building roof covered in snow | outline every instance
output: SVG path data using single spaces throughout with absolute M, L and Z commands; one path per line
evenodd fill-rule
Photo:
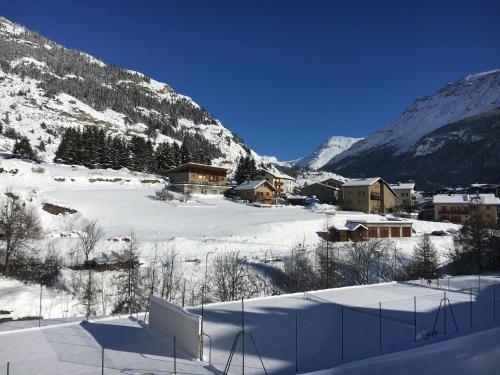
M 399 183 L 391 184 L 390 183 L 390 187 L 394 190 L 403 190 L 414 189 L 415 187 L 415 183 L 413 182 L 408 182 L 404 183 L 398 182 Z
M 495 205 L 500 205 L 500 199 L 493 194 L 441 194 L 433 197 L 433 204 L 472 204 Z
M 272 168 L 266 169 L 262 169 L 262 172 L 265 173 L 272 175 L 275 178 L 290 180 L 296 181 L 294 180 L 296 179 L 278 170 L 277 168 L 273 167 Z
M 246 190 L 254 190 L 256 189 L 263 184 L 267 184 L 271 190 L 275 191 L 277 189 L 276 188 L 266 180 L 254 180 L 256 181 L 251 181 L 245 182 L 241 184 L 234 188 L 234 190 L 239 190 L 237 191 Z
M 366 186 L 370 186 L 383 178 L 379 177 L 370 177 L 368 178 L 362 178 L 350 179 L 342 185 L 343 187 Z
M 364 225 L 360 223 L 358 223 L 347 221 L 346 223 L 342 224 L 333 224 L 331 227 L 335 228 L 337 230 L 341 230 L 354 231 L 360 227 L 365 228 L 363 229 L 367 230 L 367 227 Z

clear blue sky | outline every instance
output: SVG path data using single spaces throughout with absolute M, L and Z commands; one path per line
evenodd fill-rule
M 142 72 L 170 85 L 176 90 L 191 97 L 223 121 L 226 126 L 240 135 L 259 153 L 278 156 L 282 160 L 292 159 L 311 151 L 330 135 L 362 136 L 389 123 L 418 97 L 431 94 L 445 84 L 471 73 L 500 68 L 500 1 L 310 1 L 275 1 L 271 0 L 225 1 L 207 0 L 95 1 L 17 0 L 0 2 L 0 14 L 24 25 L 68 47 L 83 50 L 105 61 Z

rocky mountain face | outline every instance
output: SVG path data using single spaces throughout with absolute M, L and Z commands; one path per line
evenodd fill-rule
M 168 85 L 154 80 L 140 73 L 109 65 L 83 52 L 67 49 L 19 25 L 0 17 L 0 145 L 0 151 L 10 151 L 16 137 L 26 136 L 34 146 L 44 144 L 39 149 L 40 157 L 51 161 L 65 127 L 84 127 L 90 125 L 102 127 L 109 135 L 129 138 L 136 135 L 148 138 L 156 145 L 162 142 L 179 143 L 186 139 L 210 155 L 214 164 L 231 168 L 239 157 L 249 152 L 256 157 L 255 153 L 236 135 L 223 126 L 220 121 L 188 97 L 176 92 Z
M 299 167 L 305 167 L 316 170 L 322 167 L 327 163 L 335 156 L 345 151 L 357 142 L 364 138 L 355 138 L 340 136 L 333 136 L 323 143 L 311 154 L 290 162 L 291 165 Z
M 500 182 L 500 159 L 497 146 L 500 102 L 500 69 L 468 76 L 439 90 L 435 95 L 416 100 L 397 120 L 387 127 L 376 131 L 347 150 L 337 155 L 322 168 L 351 177 L 380 176 L 392 181 L 415 180 L 420 187 L 426 187 L 438 185 L 464 185 L 476 182 Z

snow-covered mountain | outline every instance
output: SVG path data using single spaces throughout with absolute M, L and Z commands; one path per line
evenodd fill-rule
M 475 175 L 481 168 L 470 163 L 471 152 L 484 152 L 478 148 L 486 145 L 479 140 L 488 141 L 488 134 L 496 134 L 498 115 L 495 110 L 500 109 L 500 69 L 486 72 L 470 75 L 440 89 L 436 94 L 416 100 L 401 116 L 388 126 L 371 134 L 345 151 L 337 155 L 323 168 L 352 177 L 377 174 L 390 179 L 410 178 L 425 184 L 447 184 L 454 180 L 456 165 L 447 164 L 451 155 L 440 154 L 440 167 L 444 167 L 438 176 L 422 177 L 429 174 L 429 167 L 423 158 L 430 161 L 431 155 L 446 149 L 459 151 L 464 163 L 468 165 L 467 174 L 462 176 L 462 183 L 473 182 L 477 178 L 487 178 L 492 182 L 500 177 L 495 175 L 489 176 Z M 490 159 L 487 154 L 475 159 L 478 163 L 487 158 L 488 164 L 494 168 L 500 165 L 500 158 L 495 161 L 491 158 L 494 154 L 490 148 Z M 467 136 L 460 139 L 460 148 L 458 149 L 456 129 L 467 129 Z M 439 136 L 439 142 L 432 141 L 434 135 Z M 469 154 L 460 153 L 465 149 L 469 150 Z M 460 161 L 453 158 L 455 164 Z M 450 148 L 450 142 L 455 142 Z
M 177 93 L 168 85 L 136 72 L 109 65 L 83 52 L 68 49 L 0 16 L 0 124 L 2 129 L 0 136 L 0 151 L 10 151 L 16 137 L 26 136 L 34 146 L 43 143 L 45 150 L 39 149 L 40 156 L 46 160 L 52 159 L 64 127 L 102 126 L 109 135 L 131 136 L 136 135 L 147 137 L 157 144 L 163 141 L 180 143 L 187 135 L 199 147 L 210 151 L 214 164 L 233 168 L 237 159 L 248 152 L 259 158 L 241 139 L 223 126 L 221 122 L 188 97 Z
M 302 167 L 305 167 L 316 170 L 322 167 L 327 163 L 335 156 L 350 148 L 355 143 L 363 139 L 364 138 L 356 138 L 340 136 L 332 136 L 318 147 L 314 152 L 308 155 L 290 162 L 291 165 Z

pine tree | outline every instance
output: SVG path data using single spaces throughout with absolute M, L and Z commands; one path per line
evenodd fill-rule
M 248 175 L 245 160 L 247 159 L 244 157 L 240 157 L 239 161 L 238 159 L 238 164 L 235 172 L 235 176 L 234 177 L 238 185 L 239 184 L 240 184 L 246 181 L 247 181 L 247 177 Z
M 248 175 L 247 179 L 251 181 L 253 180 L 257 180 L 259 177 L 259 173 L 257 168 L 256 165 L 255 159 L 250 155 L 248 155 L 246 159 L 247 167 L 247 171 Z
M 187 138 L 184 138 L 184 140 L 181 146 L 180 151 L 180 160 L 181 164 L 183 164 L 191 162 L 194 160 L 193 155 L 190 144 L 188 143 Z
M 420 277 L 428 279 L 434 278 L 437 274 L 439 265 L 438 260 L 437 251 L 428 233 L 424 234 L 415 247 L 412 258 L 410 262 L 410 277 Z
M 179 145 L 175 142 L 174 143 L 172 148 L 173 150 L 174 163 L 175 165 L 173 166 L 179 166 L 181 163 L 181 154 Z
M 23 137 L 18 140 L 16 140 L 12 151 L 15 156 L 21 159 L 26 159 L 35 161 L 39 161 L 36 153 L 32 148 L 30 143 L 27 137 Z
M 173 167 L 174 163 L 172 150 L 170 146 L 167 142 L 162 142 L 164 143 L 159 144 L 155 152 L 155 157 L 154 155 L 155 163 L 155 169 L 159 174 L 165 175 L 167 171 Z
M 237 183 L 240 184 L 246 181 L 250 181 L 257 180 L 259 177 L 258 169 L 257 169 L 255 161 L 253 157 L 248 155 L 240 158 L 238 162 L 237 168 L 235 172 L 235 178 Z

